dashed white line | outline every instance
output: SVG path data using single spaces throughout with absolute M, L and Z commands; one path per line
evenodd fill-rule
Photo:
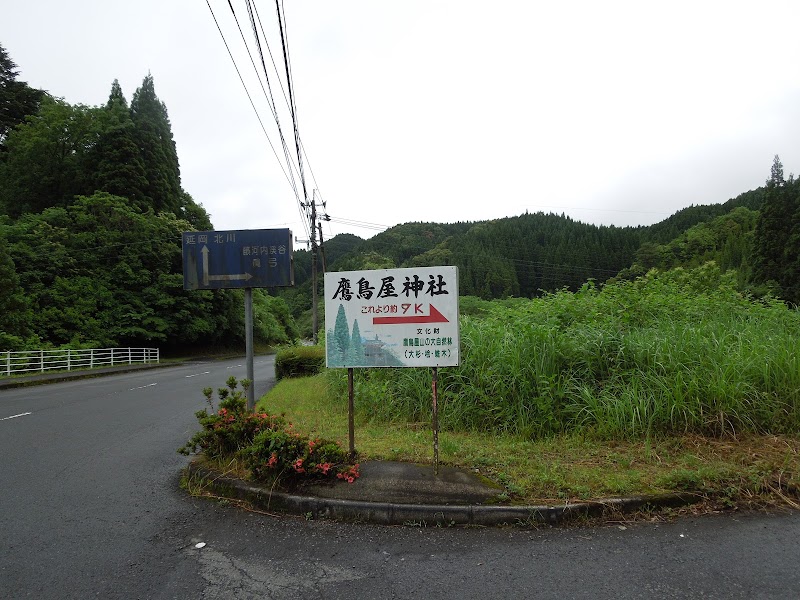
M 0 421 L 5 420 L 13 419 L 16 418 L 33 414 L 32 412 L 25 412 L 27 413 L 23 413 L 7 417 L 0 419 Z
M 185 376 L 185 378 L 190 378 L 201 375 L 210 373 L 210 371 L 206 371 L 206 372 L 189 375 Z
M 231 369 L 241 367 L 243 366 L 240 364 L 238 365 L 226 367 L 226 369 L 230 370 Z
M 158 384 L 156 383 L 152 383 L 150 384 L 133 388 L 130 388 L 129 391 L 132 391 L 146 388 L 150 387 L 155 386 Z

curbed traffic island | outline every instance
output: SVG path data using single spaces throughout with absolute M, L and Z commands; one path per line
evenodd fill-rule
M 199 461 L 194 461 L 187 468 L 188 476 L 214 495 L 245 502 L 256 510 L 304 516 L 308 518 L 393 525 L 436 526 L 501 526 L 505 525 L 534 526 L 541 524 L 557 525 L 576 519 L 601 518 L 653 508 L 679 507 L 698 502 L 697 494 L 673 494 L 646 497 L 614 498 L 595 501 L 554 505 L 523 506 L 499 503 L 502 490 L 486 483 L 472 473 L 450 467 L 442 467 L 438 475 L 434 475 L 433 466 L 383 461 L 366 462 L 360 465 L 361 477 L 352 484 L 338 482 L 331 485 L 321 483 L 301 484 L 291 491 L 277 491 L 266 485 L 245 481 L 225 474 Z

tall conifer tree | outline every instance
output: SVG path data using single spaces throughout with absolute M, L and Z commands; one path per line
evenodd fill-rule
M 155 212 L 167 211 L 179 214 L 181 206 L 181 189 L 178 157 L 165 104 L 159 100 L 155 92 L 153 77 L 149 73 L 133 96 L 130 109 L 131 117 L 136 129 L 136 138 L 143 162 L 147 184 L 145 195 L 150 201 Z
M 0 44 L 0 150 L 2 150 L 5 139 L 9 131 L 18 124 L 23 122 L 26 116 L 36 114 L 44 94 L 41 90 L 31 88 L 27 83 L 17 80 L 18 75 L 17 66 L 11 59 L 4 47 Z
M 762 205 L 754 236 L 754 277 L 760 283 L 773 282 L 778 286 L 781 297 L 795 303 L 800 302 L 800 292 L 796 270 L 800 263 L 800 187 L 793 177 L 786 181 L 783 174 L 783 167 L 777 154 L 771 168 L 771 176 L 767 181 Z
M 151 206 L 146 197 L 148 185 L 142 154 L 137 144 L 137 132 L 119 82 L 115 78 L 110 95 L 102 113 L 103 127 L 92 157 L 94 164 L 91 170 L 94 176 L 94 189 L 129 199 L 132 206 L 145 211 Z

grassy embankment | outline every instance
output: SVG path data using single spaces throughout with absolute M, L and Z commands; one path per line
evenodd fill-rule
M 506 486 L 509 497 L 523 502 L 556 501 L 687 490 L 729 501 L 776 500 L 799 505 L 800 471 L 800 314 L 778 303 L 754 302 L 736 293 L 725 276 L 711 265 L 690 272 L 676 271 L 595 289 L 589 285 L 577 294 L 563 292 L 540 299 L 486 303 L 465 298 L 462 303 L 462 365 L 440 370 L 440 457 L 444 463 L 475 469 Z M 362 458 L 430 462 L 432 453 L 430 426 L 430 372 L 423 369 L 379 369 L 356 371 L 356 446 Z M 347 443 L 346 385 L 344 371 L 332 371 L 313 378 L 283 381 L 261 403 L 269 412 L 284 412 L 300 429 Z

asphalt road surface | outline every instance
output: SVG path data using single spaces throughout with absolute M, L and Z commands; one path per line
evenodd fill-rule
M 198 427 L 193 413 L 206 405 L 200 390 L 207 386 L 222 387 L 228 376 L 245 377 L 244 360 L 202 363 L 0 392 L 0 598 L 371 598 L 800 598 L 800 513 L 725 514 L 658 524 L 610 524 L 596 528 L 495 529 L 392 527 L 325 522 L 250 513 L 215 502 L 190 498 L 178 488 L 179 471 L 188 460 L 175 452 Z M 257 393 L 267 390 L 274 372 L 273 357 L 256 357 Z

